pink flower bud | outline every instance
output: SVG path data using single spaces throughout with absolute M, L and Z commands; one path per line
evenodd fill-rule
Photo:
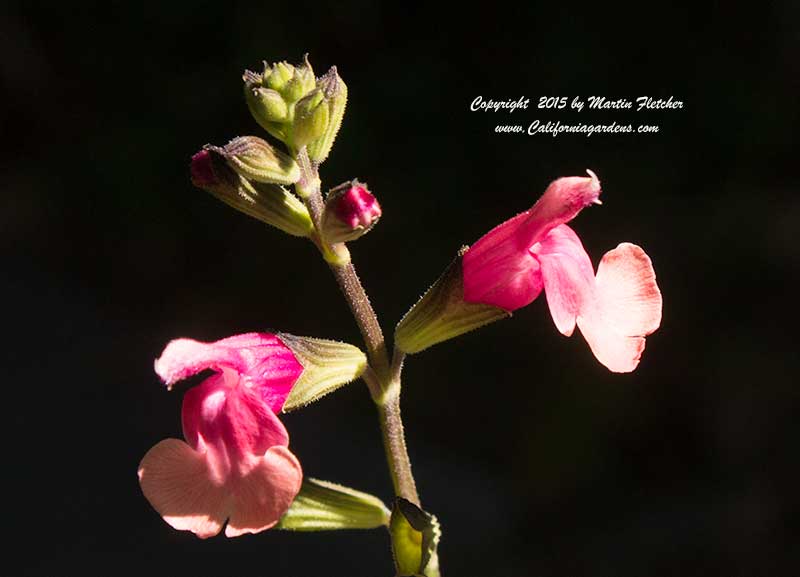
M 349 187 L 334 190 L 329 195 L 327 200 L 323 227 L 325 239 L 332 243 L 353 240 L 368 232 L 378 221 L 382 213 L 381 207 L 375 197 L 363 184 L 353 181 Z
M 372 226 L 382 214 L 382 210 L 376 199 L 364 186 L 359 185 L 350 187 L 336 202 L 334 208 L 337 218 L 352 229 L 361 227 L 368 228 Z
M 208 150 L 202 150 L 192 156 L 190 170 L 192 183 L 199 188 L 207 189 L 215 186 L 219 184 L 219 179 L 214 169 L 214 163 L 212 155 Z

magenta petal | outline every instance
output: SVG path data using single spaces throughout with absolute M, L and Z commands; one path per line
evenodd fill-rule
M 304 369 L 290 349 L 283 344 L 277 336 L 267 333 L 248 333 L 227 338 L 211 343 L 205 343 L 189 339 L 176 339 L 169 343 L 155 364 L 155 370 L 168 386 L 206 369 L 220 371 L 224 368 L 232 369 L 241 375 L 246 384 L 257 387 L 264 399 L 274 412 L 279 412 L 292 387 Z
M 529 215 L 526 211 L 500 225 L 488 233 L 472 246 L 464 255 L 462 260 L 464 292 L 463 301 L 490 305 L 513 311 L 530 303 L 538 296 L 542 289 L 542 281 L 538 263 L 530 254 L 527 246 L 520 245 L 517 241 L 516 236 L 520 226 Z
M 582 209 L 591 204 L 599 203 L 599 196 L 601 191 L 599 179 L 592 171 L 587 170 L 589 177 L 565 177 L 557 179 L 550 184 L 543 195 L 528 212 L 529 216 L 522 224 L 517 234 L 518 242 L 527 247 L 532 246 L 543 238 L 550 230 L 575 218 Z
M 465 302 L 488 304 L 512 311 L 527 305 L 537 297 L 542 289 L 543 283 L 538 261 L 531 257 L 529 250 L 547 235 L 553 229 L 575 217 L 587 205 L 599 202 L 600 184 L 595 174 L 588 170 L 590 177 L 568 177 L 558 179 L 549 185 L 545 192 L 532 208 L 497 226 L 475 243 L 462 257 Z M 570 324 L 565 321 L 562 325 Z
M 283 425 L 256 391 L 243 385 L 236 374 L 227 368 L 222 374 L 212 376 L 200 385 L 187 391 L 184 397 L 182 416 L 184 432 L 187 441 L 195 450 L 208 452 L 209 467 L 221 478 L 225 478 L 234 468 L 243 473 L 248 464 L 248 455 L 263 455 L 271 446 L 288 446 L 288 435 Z
M 560 225 L 550 231 L 546 237 L 531 249 L 541 263 L 542 275 L 547 300 L 552 317 L 559 331 L 569 337 L 573 332 L 578 314 L 594 297 L 594 271 L 589 257 L 576 233 L 566 225 Z

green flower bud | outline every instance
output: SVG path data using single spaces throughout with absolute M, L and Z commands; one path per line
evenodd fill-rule
M 370 529 L 389 525 L 390 512 L 381 500 L 369 494 L 336 484 L 311 478 L 305 478 L 299 493 L 276 527 L 283 530 L 310 531 L 351 529 Z
M 367 362 L 365 354 L 357 347 L 341 342 L 279 333 L 278 336 L 285 345 L 290 348 L 304 369 L 302 374 L 293 386 L 291 392 L 283 405 L 283 411 L 287 412 L 304 406 L 335 390 L 345 384 L 359 378 L 366 368 Z
M 323 93 L 330 109 L 329 118 L 326 128 L 320 137 L 308 145 L 309 159 L 321 164 L 327 157 L 340 128 L 345 110 L 347 99 L 347 87 L 338 74 L 335 65 L 322 77 L 317 80 L 317 86 Z
M 301 201 L 281 186 L 274 184 L 250 182 L 229 167 L 223 156 L 213 150 L 205 149 L 192 156 L 191 171 L 193 183 L 234 208 L 294 236 L 306 237 L 312 235 L 314 228 L 308 211 Z
M 468 247 L 464 247 L 442 275 L 401 320 L 395 330 L 395 345 L 402 351 L 408 354 L 416 353 L 438 343 L 455 337 L 497 320 L 511 316 L 510 312 L 495 306 L 464 302 L 463 295 L 462 257 Z
M 281 62 L 277 63 L 270 69 L 268 64 L 264 62 L 265 69 L 263 75 L 264 84 L 269 88 L 276 91 L 281 91 L 292 78 L 294 76 L 295 70 L 294 66 L 286 62 Z
M 294 68 L 294 73 L 292 78 L 281 88 L 281 93 L 288 103 L 292 103 L 296 102 L 315 88 L 316 82 L 313 70 L 306 55 L 303 64 Z
M 431 515 L 409 501 L 401 497 L 397 497 L 393 509 L 390 522 L 390 531 L 392 539 L 392 548 L 398 577 L 439 577 L 440 573 L 437 549 L 441 534 L 440 526 L 435 516 Z
M 300 169 L 296 162 L 289 156 L 273 147 L 261 138 L 251 136 L 233 138 L 224 148 L 210 146 L 206 148 L 221 155 L 227 162 L 230 167 L 240 175 L 252 181 L 280 184 L 293 184 L 300 179 Z
M 321 89 L 315 89 L 296 103 L 294 122 L 292 126 L 290 141 L 289 145 L 295 150 L 299 150 L 303 146 L 323 136 L 328 125 L 330 116 L 329 106 Z

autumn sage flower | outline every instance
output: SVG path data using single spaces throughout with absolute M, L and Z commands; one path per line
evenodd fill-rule
M 598 360 L 613 372 L 630 372 L 636 368 L 645 345 L 645 337 L 660 327 L 662 300 L 650 259 L 638 245 L 623 243 L 603 256 L 596 274 L 578 235 L 566 224 L 588 205 L 599 202 L 600 182 L 594 173 L 588 171 L 590 176 L 561 178 L 553 182 L 533 207 L 490 231 L 463 254 L 463 297 L 465 302 L 490 305 L 510 312 L 529 304 L 544 290 L 553 320 L 561 333 L 569 337 L 577 325 Z
M 640 247 L 624 242 L 602 258 L 596 276 L 591 262 L 576 233 L 566 224 L 589 204 L 599 204 L 600 184 L 595 174 L 588 170 L 590 177 L 563 177 L 553 182 L 533 207 L 494 228 L 469 248 L 464 248 L 442 276 L 398 324 L 395 334 L 396 345 L 405 353 L 416 353 L 430 346 L 510 315 L 514 311 L 531 303 L 544 289 L 551 314 L 559 331 L 569 337 L 577 324 L 598 361 L 614 372 L 630 372 L 636 368 L 645 345 L 645 337 L 660 326 L 662 301 L 650 259 Z
M 142 491 L 156 511 L 174 528 L 191 531 L 201 538 L 217 535 L 227 520 L 225 534 L 229 537 L 258 532 L 273 527 L 287 510 L 300 489 L 303 475 L 300 464 L 288 448 L 288 433 L 276 415 L 280 411 L 307 403 L 360 375 L 367 363 L 363 353 L 355 347 L 333 341 L 264 333 L 250 333 L 230 337 L 210 344 L 183 338 L 170 342 L 154 365 L 156 372 L 168 386 L 210 368 L 215 373 L 185 393 L 182 409 L 183 440 L 165 439 L 150 449 L 141 462 L 138 473 Z

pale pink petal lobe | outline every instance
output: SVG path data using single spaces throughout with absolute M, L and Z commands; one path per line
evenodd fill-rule
M 233 503 L 229 521 L 225 531 L 226 536 L 233 537 L 248 533 L 256 533 L 274 526 L 288 509 L 300 489 L 302 478 L 302 471 L 298 460 L 287 448 L 279 446 L 270 448 L 247 475 L 237 480 L 232 493 Z
M 644 336 L 650 334 L 660 326 L 662 311 L 662 299 L 650 258 L 639 246 L 628 243 L 621 243 L 617 248 L 605 254 L 599 265 L 596 280 L 598 299 L 603 312 L 603 319 L 622 334 L 632 336 Z
M 614 330 L 612 326 L 605 322 L 595 314 L 590 314 L 586 317 L 579 317 L 577 323 L 580 330 L 597 360 L 611 371 L 619 373 L 633 372 L 638 365 L 645 346 L 645 337 L 629 336 L 623 335 Z
M 195 451 L 185 443 L 176 439 L 166 439 L 151 448 L 142 460 L 138 472 L 141 488 L 146 498 L 167 523 L 177 529 L 191 531 L 201 538 L 207 538 L 219 533 L 228 515 L 230 500 L 224 487 L 214 483 L 211 478 L 203 455 Z
M 645 346 L 645 336 L 656 330 L 661 322 L 662 300 L 650 259 L 640 247 L 629 243 L 622 243 L 604 256 L 598 268 L 595 287 L 596 297 L 592 305 L 582 309 L 577 324 L 598 360 L 613 372 L 632 372 L 637 366 Z

